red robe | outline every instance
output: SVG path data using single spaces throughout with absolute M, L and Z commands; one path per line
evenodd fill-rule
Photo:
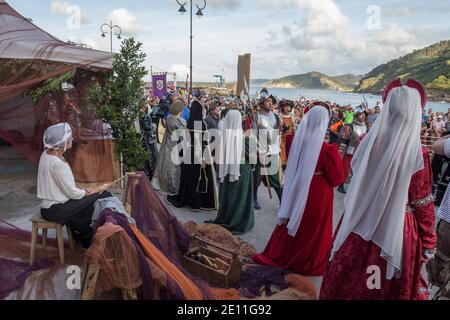
M 350 183 L 349 178 L 351 171 L 351 162 L 353 158 L 353 155 L 345 154 L 344 155 L 343 159 L 344 177 L 344 182 L 349 183 Z
M 337 145 L 333 144 L 323 143 L 315 171 L 323 174 L 313 176 L 304 213 L 299 228 L 295 237 L 289 236 L 286 225 L 277 225 L 263 253 L 254 256 L 253 260 L 259 264 L 272 266 L 290 270 L 296 273 L 309 276 L 319 276 L 323 275 L 328 258 L 328 254 L 332 243 L 332 227 L 334 192 L 333 187 L 339 186 L 343 181 L 343 172 L 342 159 L 339 153 Z
M 385 300 L 412 300 L 428 298 L 427 285 L 421 274 L 423 262 L 422 257 L 423 249 L 434 249 L 436 241 L 436 236 L 434 230 L 435 219 L 434 202 L 429 200 L 424 204 L 417 204 L 418 200 L 425 199 L 431 195 L 432 175 L 428 151 L 424 146 L 422 149 L 425 168 L 413 175 L 409 189 L 408 204 L 417 203 L 412 212 L 405 212 L 405 219 L 403 237 L 403 251 L 401 277 L 397 279 L 387 280 L 386 275 L 387 262 L 380 255 L 380 248 L 372 242 L 363 240 L 358 234 L 351 233 L 342 246 L 336 253 L 332 261 L 328 263 L 321 287 L 320 299 L 339 300 L 374 300 L 378 299 Z M 374 271 L 368 273 L 367 268 L 372 265 L 380 266 L 381 289 L 368 290 L 367 281 Z

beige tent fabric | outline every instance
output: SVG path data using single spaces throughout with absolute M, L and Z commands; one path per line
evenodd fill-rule
M 8 59 L 41 60 L 81 65 L 88 69 L 98 68 L 105 69 L 111 69 L 113 60 L 113 57 L 111 53 L 81 47 L 61 41 L 38 27 L 11 8 L 6 1 L 0 0 L 0 58 Z

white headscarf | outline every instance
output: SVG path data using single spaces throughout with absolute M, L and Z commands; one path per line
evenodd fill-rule
M 219 158 L 219 174 L 220 182 L 224 183 L 225 176 L 230 175 L 230 183 L 239 180 L 240 174 L 240 166 L 243 152 L 244 134 L 242 127 L 242 117 L 239 111 L 235 110 L 231 110 L 226 114 L 220 139 Z
M 387 279 L 400 276 L 402 257 L 403 235 L 405 209 L 408 199 L 408 192 L 412 175 L 424 168 L 420 137 L 421 121 L 421 98 L 418 91 L 407 86 L 392 89 L 388 96 L 387 100 L 372 128 L 359 146 L 353 158 L 351 165 L 354 174 L 344 201 L 345 211 L 342 223 L 332 249 L 331 260 L 352 231 L 361 236 L 364 240 L 373 242 L 381 248 L 380 256 L 387 261 Z
M 72 129 L 68 123 L 59 123 L 61 124 L 54 125 L 47 128 L 44 134 L 43 138 L 44 148 L 47 149 L 58 149 L 62 148 L 65 152 L 67 148 L 67 142 L 72 136 Z
M 278 215 L 278 224 L 284 223 L 289 219 L 287 226 L 289 236 L 295 236 L 300 225 L 308 197 L 311 181 L 314 175 L 319 156 L 326 134 L 329 121 L 329 111 L 324 107 L 319 105 L 314 107 L 306 114 L 301 122 L 294 139 L 289 156 L 285 176 L 285 181 L 282 200 Z

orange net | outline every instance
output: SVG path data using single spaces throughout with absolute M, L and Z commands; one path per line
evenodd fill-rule
M 109 223 L 107 223 L 97 229 L 94 241 L 90 248 L 85 253 L 85 261 L 88 265 L 93 266 L 98 265 L 100 268 L 95 290 L 98 292 L 103 292 L 110 291 L 117 288 L 124 290 L 131 290 L 136 289 L 141 286 L 142 282 L 139 266 L 138 256 L 135 247 L 130 238 L 120 226 Z M 155 294 L 160 287 L 166 287 L 167 279 L 166 273 L 163 271 L 151 261 L 147 260 L 153 280 L 156 284 Z
M 181 289 L 186 300 L 203 300 L 203 295 L 199 288 L 178 268 L 168 259 L 135 227 L 131 226 L 133 231 L 137 237 L 146 254 L 149 259 L 168 274 L 178 285 L 180 289 Z

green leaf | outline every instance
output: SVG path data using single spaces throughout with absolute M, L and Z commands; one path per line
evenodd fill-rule
M 98 85 L 94 85 L 89 88 L 88 97 L 87 101 L 96 111 L 97 116 L 103 119 L 111 125 L 113 132 L 113 136 L 116 140 L 116 154 L 118 158 L 123 155 L 125 171 L 133 171 L 142 169 L 146 160 L 148 159 L 148 153 L 143 147 L 139 137 L 134 127 L 135 120 L 145 105 L 144 90 L 145 83 L 144 77 L 148 74 L 143 65 L 146 56 L 142 51 L 142 43 L 138 42 L 133 38 L 123 40 L 120 53 L 114 54 L 113 68 L 112 72 L 106 79 L 103 86 Z

